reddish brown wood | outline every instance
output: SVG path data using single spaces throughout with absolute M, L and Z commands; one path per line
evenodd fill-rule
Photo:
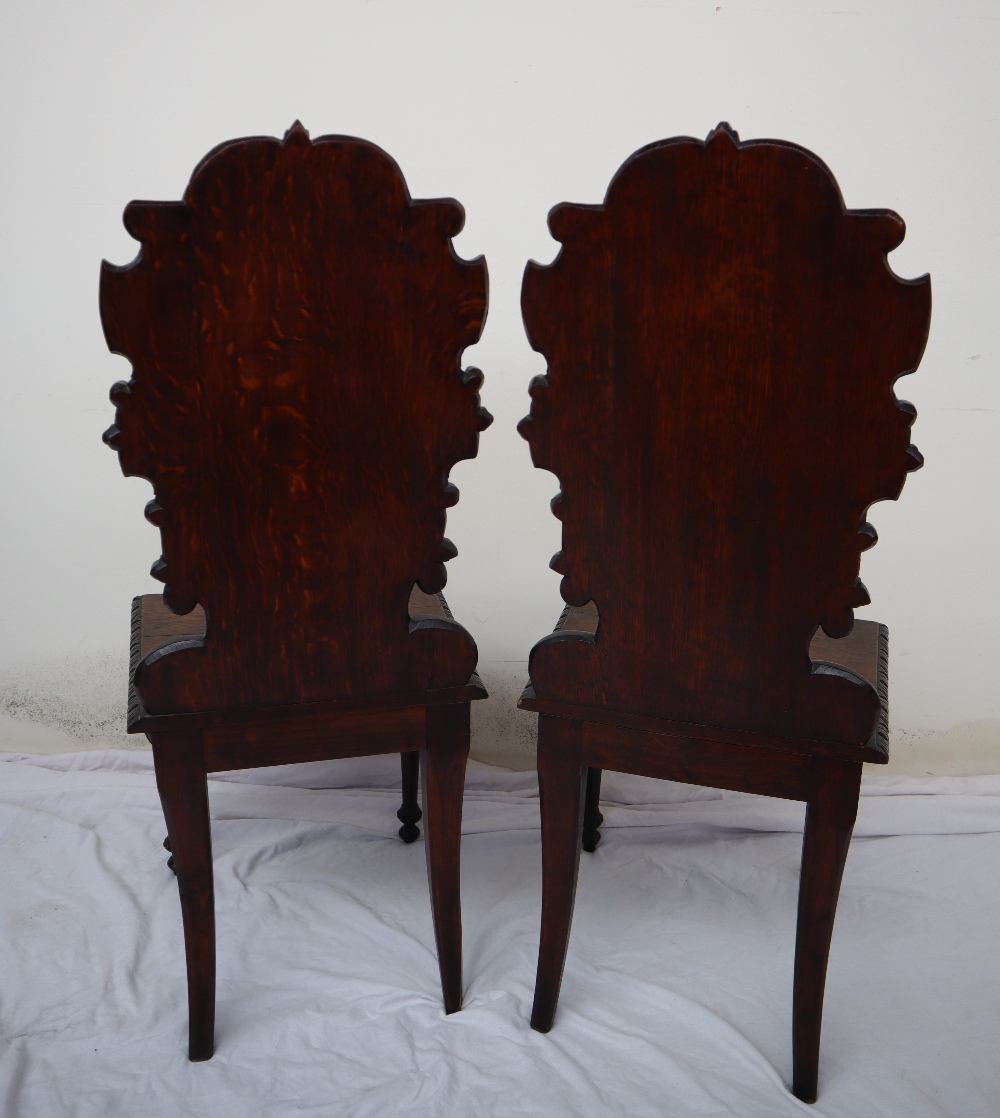
M 134 683 L 135 671 L 142 657 L 143 649 L 160 648 L 188 637 L 193 628 L 199 636 L 204 634 L 204 613 L 199 608 L 186 616 L 175 616 L 164 604 L 161 595 L 143 595 L 134 599 L 132 609 L 132 651 L 128 700 L 128 733 L 148 733 L 180 730 L 185 732 L 223 725 L 235 731 L 244 729 L 250 731 L 265 725 L 283 725 L 304 715 L 313 716 L 409 709 L 418 705 L 452 704 L 485 698 L 487 693 L 475 671 L 463 686 L 421 691 L 404 691 L 373 695 L 358 695 L 347 698 L 301 704 L 270 704 L 260 707 L 218 709 L 187 713 L 150 715 L 145 708 Z M 169 617 L 177 623 L 177 637 L 163 635 L 172 632 Z M 442 602 L 442 609 L 448 609 L 441 595 L 436 595 Z
M 827 965 L 840 887 L 857 811 L 862 766 L 856 762 L 818 757 L 813 762 L 812 785 L 808 802 L 804 832 L 796 941 L 793 1007 L 793 1093 L 804 1102 L 814 1102 L 817 1094 L 821 1025 Z
M 105 437 L 118 451 L 124 473 L 149 478 L 155 490 L 146 514 L 161 530 L 163 553 L 152 572 L 166 583 L 163 599 L 179 614 L 201 605 L 211 620 L 206 635 L 150 652 L 138 664 L 134 680 L 149 714 L 319 700 L 464 685 L 475 667 L 476 649 L 469 634 L 449 617 L 409 621 L 406 607 L 415 581 L 427 594 L 441 590 L 453 546 L 443 538 L 446 508 L 458 499 L 447 473 L 458 460 L 475 456 L 479 431 L 490 422 L 477 397 L 482 374 L 459 368 L 460 353 L 480 336 L 486 307 L 486 263 L 460 261 L 450 243 L 463 224 L 463 210 L 454 200 L 412 202 L 396 163 L 372 144 L 340 136 L 311 140 L 299 124 L 281 140 L 248 138 L 219 146 L 197 167 L 181 203 L 131 203 L 124 222 L 143 247 L 132 265 L 102 267 L 101 312 L 109 347 L 132 360 L 133 379 L 115 386 L 116 421 Z
M 542 715 L 538 721 L 538 760 L 543 866 L 543 888 L 539 955 L 531 1023 L 532 1029 L 547 1033 L 552 1025 L 563 976 L 576 893 L 582 836 L 586 774 L 581 755 L 581 723 Z
M 460 899 L 460 844 L 464 780 L 470 744 L 470 705 L 465 703 L 428 708 L 425 759 L 421 767 L 423 799 L 426 816 L 424 825 L 427 868 L 445 1009 L 450 1014 L 460 1009 L 462 1004 L 462 929 Z
M 890 211 L 845 211 L 838 187 L 822 161 L 798 146 L 771 141 L 746 143 L 721 125 L 705 143 L 681 138 L 654 144 L 631 157 L 614 177 L 602 206 L 560 205 L 549 216 L 550 230 L 563 247 L 554 264 L 526 269 L 521 303 L 529 338 L 548 360 L 548 373 L 533 382 L 531 415 L 521 424 L 536 466 L 557 473 L 562 487 L 553 509 L 563 524 L 563 548 L 551 565 L 563 574 L 562 595 L 572 606 L 594 601 L 601 620 L 596 638 L 556 632 L 534 647 L 529 670 L 537 697 L 587 705 L 598 694 L 601 706 L 673 720 L 860 745 L 872 735 L 880 710 L 877 692 L 853 672 L 811 663 L 808 648 L 817 625 L 834 638 L 851 632 L 854 608 L 869 599 L 857 579 L 860 553 L 876 541 L 864 513 L 874 501 L 897 498 L 907 472 L 922 461 L 908 440 L 915 409 L 894 399 L 893 382 L 916 367 L 926 341 L 930 308 L 929 280 L 901 281 L 886 266 L 885 254 L 903 239 L 904 223 Z
M 811 643 L 810 653 L 814 660 L 822 659 L 835 667 L 843 666 L 855 671 L 874 686 L 881 699 L 881 711 L 877 725 L 867 742 L 860 746 L 850 743 L 791 738 L 780 735 L 679 722 L 611 708 L 588 706 L 538 698 L 531 683 L 525 688 L 518 705 L 523 709 L 591 722 L 597 722 L 697 742 L 715 742 L 814 755 L 818 754 L 874 763 L 885 763 L 888 758 L 888 629 L 875 622 L 857 621 L 851 635 L 834 641 L 819 632 Z M 554 631 L 567 633 L 566 625 Z
M 587 765 L 676 781 L 796 800 L 807 800 L 809 792 L 812 759 L 807 754 L 758 746 L 734 745 L 664 734 L 657 734 L 596 722 L 582 722 L 583 757 Z
M 809 655 L 812 662 L 828 662 L 854 672 L 877 690 L 881 685 L 879 681 L 887 651 L 879 642 L 888 640 L 886 627 L 870 621 L 855 621 L 851 632 L 834 640 L 817 627 L 809 646 Z M 599 625 L 599 614 L 592 600 L 583 606 L 566 606 L 554 629 L 567 634 L 571 632 L 595 636 Z
M 277 763 L 290 764 L 327 759 L 335 753 L 338 757 L 367 756 L 422 748 L 425 731 L 425 708 L 411 708 L 404 710 L 368 713 L 306 712 L 296 717 L 291 715 L 280 722 L 266 721 L 256 725 L 219 726 L 207 727 L 202 732 L 206 769 L 210 772 L 259 767 Z
M 215 990 L 216 974 L 214 894 L 211 834 L 205 766 L 199 734 L 150 734 L 158 790 L 167 826 L 171 866 L 177 877 L 184 931 L 187 972 L 189 1019 L 189 1060 L 196 1061 L 210 1060 L 214 1049 Z
M 282 140 L 248 138 L 219 146 L 198 166 L 181 203 L 131 203 L 125 224 L 143 246 L 132 265 L 102 269 L 101 312 L 110 348 L 132 360 L 133 378 L 112 388 L 117 422 L 106 434 L 126 474 L 146 477 L 155 488 L 146 516 L 160 528 L 163 552 L 152 573 L 166 583 L 163 597 L 148 594 L 133 601 L 128 729 L 151 739 L 184 917 L 190 1009 L 190 1057 L 208 1060 L 213 1048 L 215 950 L 211 844 L 206 775 L 212 771 L 391 752 L 403 754 L 404 805 L 415 824 L 418 757 L 425 750 L 425 807 L 431 892 L 446 1011 L 461 1007 L 460 827 L 470 701 L 486 696 L 474 668 L 477 648 L 439 594 L 454 547 L 444 538 L 445 510 L 459 498 L 447 475 L 457 460 L 476 456 L 479 432 L 491 421 L 477 397 L 482 374 L 460 366 L 461 354 L 480 334 L 486 307 L 486 263 L 460 261 L 451 247 L 464 215 L 453 200 L 412 202 L 396 163 L 371 143 L 339 136 L 313 141 L 297 123 Z
M 915 409 L 894 397 L 893 383 L 919 363 L 930 320 L 929 280 L 901 281 L 887 266 L 885 254 L 903 240 L 903 222 L 889 211 L 846 211 L 831 172 L 809 151 L 777 141 L 742 142 L 723 124 L 703 142 L 677 138 L 643 148 L 622 165 L 601 206 L 558 205 L 550 214 L 550 230 L 563 247 L 553 265 L 527 267 L 521 302 L 530 341 L 548 359 L 548 374 L 533 381 L 531 415 L 521 425 L 536 466 L 557 473 L 562 489 L 552 508 L 563 524 L 563 549 L 553 560 L 567 605 L 554 630 L 531 650 L 530 684 L 518 705 L 539 712 L 544 882 L 542 937 L 532 1026 L 546 1031 L 552 1023 L 571 920 L 578 861 L 582 771 L 588 772 L 586 849 L 599 840 L 599 778 L 603 768 L 807 801 L 796 957 L 793 1091 L 802 1099 L 815 1099 L 825 972 L 839 887 L 857 804 L 862 761 L 887 761 L 888 635 L 884 625 L 853 621 L 853 609 L 869 600 L 858 577 L 860 553 L 877 541 L 865 513 L 874 501 L 897 498 L 907 473 L 923 461 L 908 439 Z

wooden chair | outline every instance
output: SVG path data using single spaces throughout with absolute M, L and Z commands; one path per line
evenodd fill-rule
M 536 466 L 556 473 L 562 485 L 552 509 L 563 525 L 563 549 L 553 560 L 568 605 L 554 631 L 534 646 L 521 707 L 538 712 L 544 879 L 541 939 L 532 1026 L 543 1033 L 552 1026 L 568 943 L 581 845 L 592 851 L 599 838 L 599 783 L 602 768 L 804 801 L 807 805 L 798 916 L 793 1009 L 794 1093 L 806 1102 L 815 1099 L 825 970 L 841 878 L 856 813 L 862 762 L 887 761 L 887 630 L 874 622 L 854 622 L 852 609 L 870 601 L 858 576 L 860 553 L 877 542 L 865 511 L 874 501 L 897 498 L 906 476 L 923 461 L 908 439 L 915 409 L 894 397 L 892 384 L 919 363 L 930 323 L 929 280 L 901 281 L 888 268 L 885 254 L 903 240 L 904 223 L 889 211 L 846 211 L 837 184 L 823 163 L 801 147 L 772 141 L 743 142 L 722 124 L 703 143 L 684 138 L 652 144 L 625 161 L 600 206 L 559 205 L 549 215 L 549 228 L 563 248 L 551 266 L 528 265 L 521 295 L 529 340 L 548 360 L 548 374 L 532 381 L 532 410 L 521 426 Z
M 457 259 L 450 242 L 463 224 L 463 210 L 454 200 L 411 201 L 398 166 L 380 149 L 362 140 L 333 136 L 313 141 L 297 122 L 281 141 L 261 137 L 221 144 L 198 165 L 181 203 L 134 202 L 125 209 L 125 225 L 143 247 L 127 267 L 102 266 L 100 305 L 108 345 L 132 361 L 134 378 L 111 389 L 117 419 L 104 438 L 118 453 L 124 474 L 145 477 L 155 488 L 145 516 L 161 530 L 163 554 L 151 571 L 166 589 L 133 601 L 128 730 L 149 736 L 181 900 L 187 961 L 191 1060 L 209 1059 L 213 1052 L 215 976 L 213 875 L 206 776 L 213 771 L 400 752 L 404 777 L 403 838 L 417 837 L 416 779 L 421 753 L 428 874 L 446 1013 L 461 1008 L 460 828 L 471 700 L 484 697 L 473 639 L 453 618 L 440 592 L 454 547 L 443 536 L 447 508 L 459 498 L 447 475 L 457 460 L 473 457 L 490 416 L 479 404 L 480 372 L 460 369 L 461 352 L 480 336 L 486 308 L 486 263 Z

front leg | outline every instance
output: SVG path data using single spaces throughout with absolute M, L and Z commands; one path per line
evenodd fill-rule
M 552 1025 L 560 990 L 572 921 L 580 858 L 583 810 L 585 769 L 580 760 L 582 726 L 580 722 L 540 715 L 538 733 L 538 768 L 542 837 L 543 887 L 540 944 L 531 1027 L 539 1032 L 548 1032 Z
M 465 776 L 470 743 L 470 703 L 427 707 L 426 749 L 422 773 L 423 800 L 425 808 L 425 848 L 433 918 L 444 1000 L 445 1013 L 451 1014 L 462 1008 L 462 928 L 460 894 L 460 863 L 461 829 Z
M 811 792 L 807 807 L 803 844 L 795 956 L 793 1007 L 793 1093 L 804 1102 L 814 1102 L 817 1095 L 821 1025 L 827 965 L 842 877 L 857 811 L 861 776 L 861 763 L 814 755 Z
M 216 972 L 214 897 L 211 837 L 206 775 L 200 732 L 189 733 L 173 732 L 147 735 L 152 744 L 157 785 L 163 808 L 179 891 L 185 940 L 189 1014 L 189 1060 L 196 1061 L 210 1060 L 214 1049 L 215 992 Z

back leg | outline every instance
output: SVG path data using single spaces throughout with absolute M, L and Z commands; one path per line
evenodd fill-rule
M 417 800 L 417 794 L 419 779 L 420 751 L 401 752 L 402 796 L 402 804 L 396 815 L 402 824 L 398 832 L 400 838 L 407 843 L 412 843 L 420 836 L 420 830 L 416 825 L 423 816 Z
M 594 767 L 588 767 L 584 811 L 582 847 L 586 852 L 594 852 L 602 837 L 599 829 L 605 819 L 599 809 L 602 769 Z

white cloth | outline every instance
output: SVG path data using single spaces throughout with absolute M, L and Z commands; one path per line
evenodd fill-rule
M 239 1116 L 607 1116 L 796 1115 L 993 1118 L 1000 1108 L 1000 778 L 867 778 L 841 896 L 828 977 L 818 1104 L 807 1108 L 791 1096 L 791 985 L 802 805 L 607 773 L 603 789 L 604 839 L 596 855 L 584 854 L 566 973 L 554 1029 L 544 1037 L 528 1028 L 537 947 L 541 877 L 535 776 L 470 763 L 463 843 L 465 1008 L 449 1018 L 442 1011 L 421 841 L 408 847 L 396 839 L 399 775 L 397 756 L 225 774 L 211 781 L 219 970 L 216 1056 L 204 1065 L 187 1062 L 183 944 L 176 886 L 161 846 L 164 828 L 148 754 L 108 752 L 42 757 L 0 753 L 0 1109 L 5 1118 Z

